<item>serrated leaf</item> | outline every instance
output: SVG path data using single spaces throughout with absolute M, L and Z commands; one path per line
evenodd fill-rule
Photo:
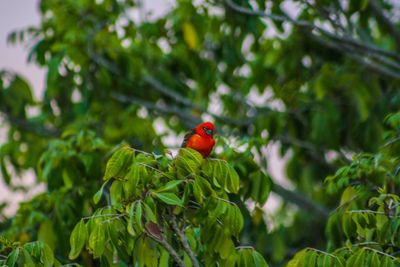
M 75 226 L 71 234 L 70 239 L 71 251 L 70 249 L 69 257 L 71 260 L 77 258 L 79 255 L 82 249 L 85 244 L 88 235 L 86 226 L 82 218 L 79 223 Z
M 153 192 L 154 195 L 159 199 L 165 203 L 171 205 L 179 206 L 181 207 L 183 206 L 182 201 L 178 196 L 173 193 L 161 193 Z

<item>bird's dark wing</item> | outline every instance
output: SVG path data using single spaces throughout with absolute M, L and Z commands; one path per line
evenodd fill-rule
M 196 133 L 195 130 L 196 129 L 192 129 L 186 133 L 184 137 L 183 141 L 181 145 L 181 147 L 186 147 L 187 143 L 191 136 L 195 134 Z

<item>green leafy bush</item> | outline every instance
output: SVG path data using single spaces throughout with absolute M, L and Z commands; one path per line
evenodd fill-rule
M 252 248 L 237 247 L 240 233 L 243 227 L 243 217 L 237 205 L 229 200 L 229 193 L 237 193 L 239 189 L 239 176 L 232 166 L 225 161 L 217 159 L 205 159 L 196 151 L 188 148 L 182 149 L 177 157 L 171 160 L 164 156 L 141 153 L 135 153 L 135 150 L 125 145 L 118 149 L 108 161 L 104 177 L 105 181 L 99 192 L 95 194 L 94 201 L 99 202 L 102 196 L 108 198 L 105 188 L 109 188 L 109 205 L 99 208 L 89 217 L 81 219 L 72 232 L 70 241 L 71 245 L 70 259 L 75 259 L 85 247 L 96 258 L 111 265 L 118 262 L 137 263 L 141 266 L 170 266 L 171 262 L 183 263 L 187 266 L 199 266 L 199 262 L 206 266 L 212 266 L 217 263 L 222 266 L 267 266 L 262 256 Z

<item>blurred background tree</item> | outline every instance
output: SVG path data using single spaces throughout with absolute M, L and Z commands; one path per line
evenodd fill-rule
M 0 74 L 0 110 L 8 125 L 7 140 L 0 148 L 1 175 L 13 190 L 22 190 L 11 183 L 13 176 L 33 169 L 38 180 L 48 185 L 46 192 L 21 205 L 15 217 L 9 218 L 2 223 L 2 233 L 8 240 L 24 242 L 41 240 L 47 243 L 61 262 L 68 262 L 69 235 L 80 218 L 91 214 L 95 208 L 92 197 L 101 185 L 101 180 L 109 150 L 123 141 L 138 149 L 159 154 L 166 148 L 177 147 L 180 140 L 168 143 L 169 136 L 181 137 L 183 132 L 204 119 L 216 121 L 219 139 L 214 156 L 225 159 L 234 165 L 241 178 L 241 198 L 233 199 L 240 206 L 245 219 L 241 242 L 255 246 L 273 266 L 283 266 L 298 250 L 309 246 L 325 250 L 329 240 L 324 233 L 330 212 L 337 207 L 342 191 L 328 191 L 323 180 L 361 151 L 375 153 L 386 139 L 384 119 L 389 114 L 397 111 L 400 103 L 399 79 L 400 75 L 400 9 L 396 1 L 365 0 L 361 1 L 233 1 L 177 1 L 170 11 L 162 17 L 149 19 L 142 13 L 139 19 L 132 19 L 132 13 L 140 14 L 141 1 L 125 0 L 42 0 L 39 5 L 42 19 L 39 27 L 9 34 L 11 42 L 24 42 L 33 45 L 27 59 L 48 70 L 43 100 L 33 99 L 30 86 L 18 74 L 3 70 Z M 268 148 L 271 144 L 279 146 L 281 156 L 287 158 L 285 169 L 287 178 L 292 186 L 287 188 L 269 176 Z M 279 207 L 272 216 L 262 209 L 270 190 L 279 195 Z M 340 242 L 331 246 L 340 247 Z

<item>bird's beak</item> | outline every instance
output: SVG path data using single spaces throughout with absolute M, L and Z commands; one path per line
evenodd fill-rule
M 212 136 L 213 131 L 211 129 L 207 129 L 206 132 L 206 134 L 210 136 L 211 134 Z

